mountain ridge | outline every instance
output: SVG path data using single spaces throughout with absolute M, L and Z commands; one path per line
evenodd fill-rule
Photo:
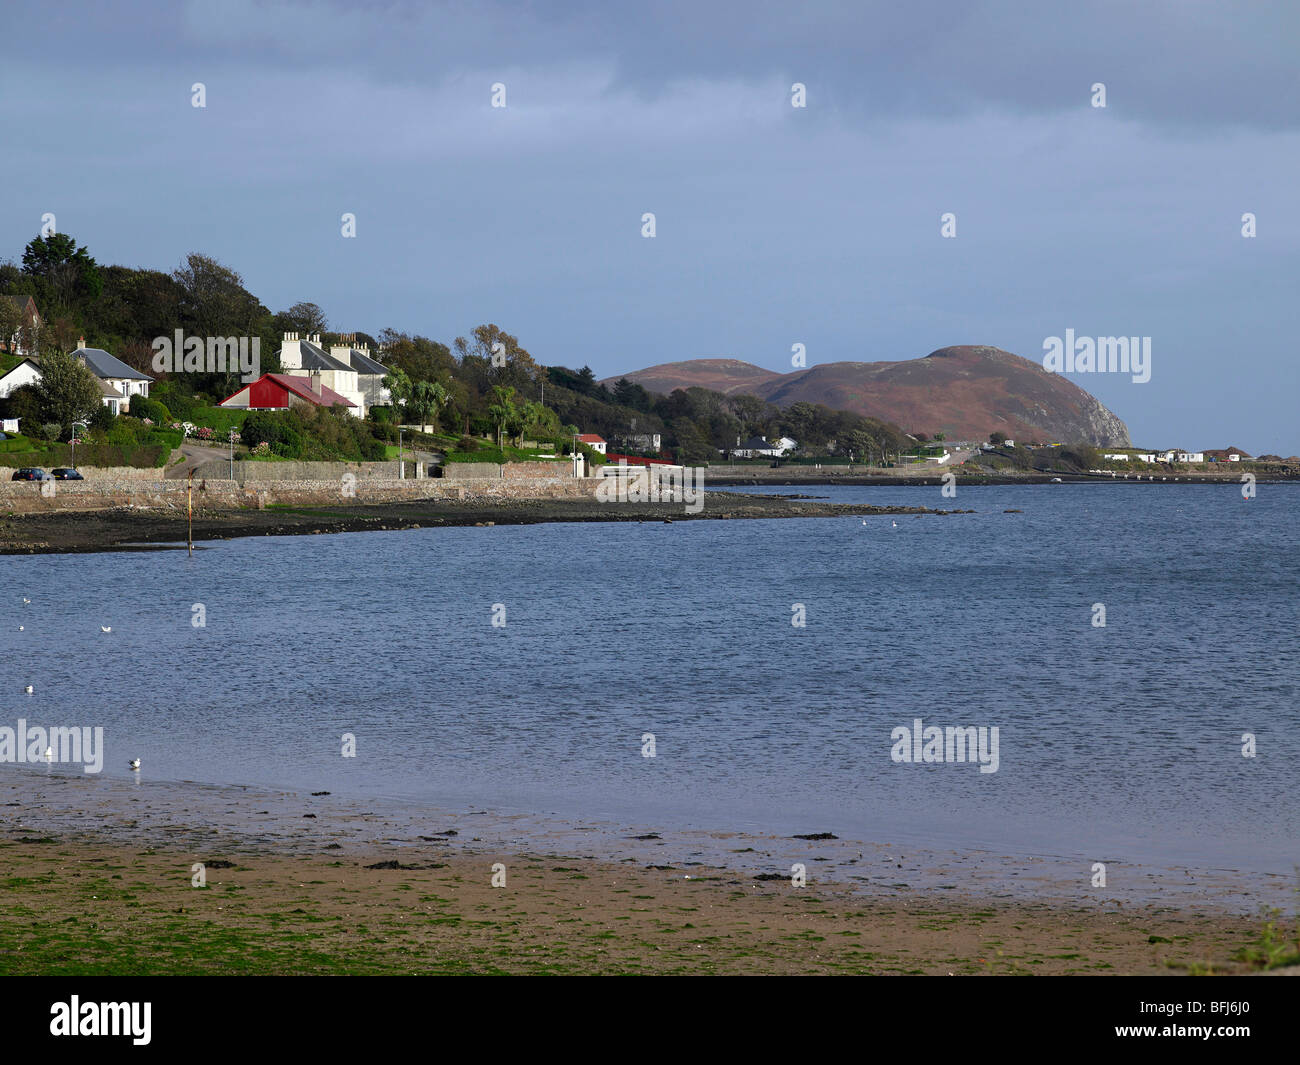
M 1122 420 L 1077 384 L 1009 351 L 986 345 L 957 345 L 937 349 L 924 357 L 894 361 L 839 361 L 781 373 L 733 358 L 703 358 L 662 364 L 605 379 L 610 386 L 622 377 L 653 392 L 669 394 L 677 388 L 702 387 L 729 394 L 749 393 L 783 408 L 797 402 L 818 403 L 895 423 L 909 432 L 944 433 L 951 439 L 983 439 L 996 430 L 1011 438 L 1120 447 L 1130 445 L 1128 429 Z

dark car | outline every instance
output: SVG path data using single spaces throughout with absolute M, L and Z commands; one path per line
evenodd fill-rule
M 39 481 L 52 480 L 51 475 L 44 470 L 39 468 L 19 468 L 13 474 L 11 480 L 18 481 Z
M 84 479 L 77 469 L 73 468 L 54 468 L 52 472 L 53 479 L 58 480 L 82 480 Z

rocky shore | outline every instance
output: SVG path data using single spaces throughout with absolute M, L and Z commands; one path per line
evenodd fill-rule
M 709 492 L 699 513 L 689 513 L 681 503 L 605 503 L 592 498 L 545 498 L 505 497 L 470 499 L 438 498 L 394 502 L 231 510 L 209 509 L 195 515 L 192 534 L 195 542 L 250 536 L 297 535 L 441 527 L 570 522 L 672 522 L 690 520 L 809 518 L 850 516 L 939 515 L 965 512 L 916 507 L 837 504 L 780 496 Z M 140 508 L 110 508 L 12 514 L 0 519 L 0 554 L 30 554 L 157 549 L 186 543 L 187 521 L 183 510 Z

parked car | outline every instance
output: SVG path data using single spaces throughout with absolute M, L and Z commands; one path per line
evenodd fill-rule
M 38 481 L 53 480 L 52 476 L 43 469 L 37 468 L 18 468 L 12 475 L 11 480 L 18 481 Z
M 58 480 L 85 480 L 77 469 L 73 468 L 54 468 L 52 472 L 53 479 Z

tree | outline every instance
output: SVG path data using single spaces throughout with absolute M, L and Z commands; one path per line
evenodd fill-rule
M 69 234 L 53 233 L 47 237 L 41 236 L 33 239 L 26 247 L 22 260 L 24 273 L 41 282 L 49 296 L 64 309 L 71 309 L 74 303 L 85 298 L 98 299 L 103 287 L 103 277 L 97 264 L 84 245 L 79 246 Z
M 103 404 L 98 380 L 85 366 L 68 354 L 58 351 L 53 351 L 42 355 L 40 362 L 41 377 L 35 386 L 42 417 L 52 423 L 57 423 L 65 433 L 75 421 L 85 421 Z
M 493 387 L 492 392 L 495 401 L 488 406 L 488 413 L 497 429 L 497 447 L 501 446 L 504 432 L 510 427 L 514 425 L 518 417 L 518 411 L 513 399 L 516 390 L 511 386 L 503 386 L 499 385 Z
M 297 332 L 303 337 L 324 332 L 328 327 L 328 322 L 324 312 L 317 304 L 309 302 L 298 302 L 285 311 L 281 312 L 275 316 L 275 325 L 280 332 Z
M 439 411 L 448 398 L 448 392 L 439 382 L 421 381 L 412 383 L 406 402 L 406 409 L 416 420 L 422 431 L 428 431 L 428 423 L 436 423 Z
M 172 276 L 181 289 L 180 312 L 194 332 L 203 337 L 250 335 L 260 307 L 258 301 L 244 289 L 241 275 L 212 258 L 198 253 L 191 253 Z
M 1008 438 L 1006 434 L 1000 431 L 995 431 L 989 435 L 989 442 L 995 447 L 999 447 L 1003 445 Z
M 381 380 L 382 385 L 389 390 L 395 413 L 400 409 L 404 417 L 407 405 L 411 397 L 412 389 L 412 382 L 403 370 L 397 369 L 384 376 Z M 401 416 L 397 422 L 401 423 Z

